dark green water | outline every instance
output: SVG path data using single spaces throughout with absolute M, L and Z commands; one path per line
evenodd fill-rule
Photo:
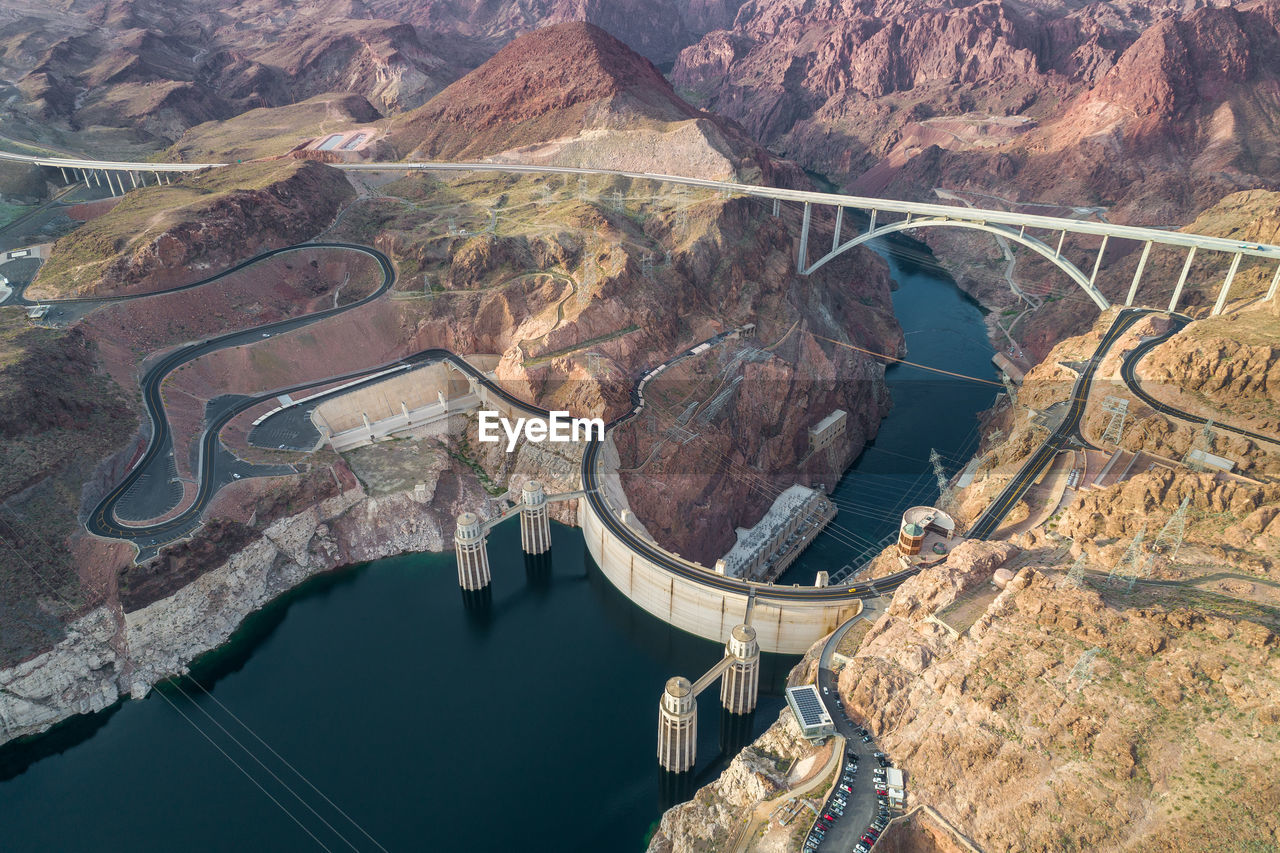
M 695 677 L 720 656 L 720 647 L 670 628 L 632 605 L 592 565 L 576 530 L 556 526 L 551 565 L 529 568 L 518 550 L 518 528 L 509 522 L 491 534 L 492 602 L 470 610 L 463 605 L 451 554 L 392 558 L 313 580 L 248 621 L 229 646 L 202 660 L 193 674 L 212 694 L 388 850 L 477 851 L 640 851 L 663 806 L 688 791 L 663 791 L 655 760 L 656 706 L 665 679 L 677 673 Z M 327 848 L 372 850 L 375 846 L 189 681 L 138 702 L 126 701 L 107 713 L 79 719 L 29 743 L 0 749 L 0 851 L 99 850 L 300 850 Z M 889 371 L 896 404 L 878 439 L 838 488 L 842 528 L 816 542 L 793 572 L 808 573 L 848 561 L 852 533 L 869 540 L 892 530 L 893 492 L 918 486 L 930 446 L 956 456 L 972 438 L 975 413 L 989 405 L 994 388 L 933 380 L 907 367 Z M 895 301 L 913 359 L 991 376 L 982 315 L 937 271 L 898 264 Z M 781 686 L 794 657 L 765 656 L 760 710 L 722 752 L 718 697 L 710 690 L 700 702 L 698 784 L 709 782 L 741 740 L 768 727 L 782 707 Z M 213 722 L 205 711 L 268 765 L 348 841 L 328 829 Z M 228 760 L 234 759 L 307 828 L 305 832 Z

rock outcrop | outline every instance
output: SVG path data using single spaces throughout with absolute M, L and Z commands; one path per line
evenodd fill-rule
M 440 551 L 452 545 L 452 529 L 457 513 L 481 504 L 485 497 L 477 484 L 447 461 L 421 469 L 424 489 L 370 498 L 358 485 L 253 531 L 217 565 L 204 566 L 196 576 L 177 588 L 133 603 L 107 603 L 72 622 L 58 645 L 0 672 L 0 743 L 43 731 L 71 715 L 101 711 L 123 695 L 144 696 L 155 683 L 183 672 L 197 656 L 226 642 L 246 616 L 310 577 L 350 564 L 413 551 Z
M 48 260 L 28 290 L 31 297 L 110 296 L 151 291 L 194 281 L 214 271 L 231 266 L 260 251 L 297 243 L 312 237 L 331 221 L 342 202 L 355 195 L 342 173 L 310 161 L 287 160 L 239 165 L 196 174 L 168 186 L 153 186 L 132 192 L 110 211 L 57 241 Z

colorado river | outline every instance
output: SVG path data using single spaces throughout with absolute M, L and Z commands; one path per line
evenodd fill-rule
M 678 673 L 695 678 L 722 654 L 719 646 L 670 628 L 629 603 L 591 564 L 577 530 L 555 526 L 552 565 L 544 572 L 527 572 L 513 521 L 490 534 L 493 602 L 480 610 L 463 608 L 451 554 L 390 558 L 313 580 L 248 620 L 229 646 L 203 659 L 193 671 L 217 702 L 188 681 L 96 716 L 79 718 L 32 742 L 0 748 L 0 845 L 5 851 L 317 849 L 315 842 L 221 753 L 234 759 L 331 850 L 377 848 L 255 739 L 258 735 L 388 850 L 640 850 L 662 806 L 655 755 L 657 702 L 665 679 Z M 975 414 L 991 404 L 990 386 L 934 380 L 912 368 L 894 367 L 888 373 L 896 402 L 875 443 L 837 488 L 838 524 L 871 541 L 893 531 L 891 489 L 920 484 L 930 447 L 956 458 L 974 440 Z M 993 375 L 982 314 L 944 275 L 895 261 L 896 304 L 912 359 L 984 377 Z M 708 782 L 727 760 L 719 747 L 718 697 L 713 689 L 701 697 L 697 784 Z M 770 725 L 782 707 L 781 687 L 794 658 L 766 655 L 753 734 Z M 847 537 L 826 534 L 792 570 L 799 577 L 849 561 Z M 332 825 L 331 832 L 227 735 L 244 744 Z

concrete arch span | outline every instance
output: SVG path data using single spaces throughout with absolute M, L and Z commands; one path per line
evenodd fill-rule
M 926 227 L 959 227 L 983 231 L 1005 238 L 1030 249 L 1048 260 L 1068 275 L 1090 298 L 1103 312 L 1110 307 L 1109 301 L 1094 285 L 1092 277 L 1087 275 L 1058 251 L 1037 238 L 1027 235 L 1023 229 L 1016 229 L 1005 225 L 941 217 L 920 217 L 886 224 L 863 233 L 838 246 L 804 270 L 807 275 L 841 254 L 878 237 L 911 229 Z

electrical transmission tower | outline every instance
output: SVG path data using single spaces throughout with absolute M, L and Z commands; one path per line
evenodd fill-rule
M 949 480 L 943 467 L 940 455 L 935 449 L 931 449 L 930 460 L 937 483 L 939 492 L 938 504 L 939 508 L 945 508 L 952 503 L 952 491 L 949 484 Z
M 1198 473 L 1205 470 L 1203 455 L 1197 457 L 1195 453 L 1198 449 L 1201 454 L 1207 454 L 1212 451 L 1215 435 L 1213 428 L 1213 422 L 1211 419 L 1206 421 L 1202 428 L 1197 434 L 1183 461 L 1186 466 L 1191 470 Z
M 1171 562 L 1175 559 L 1183 541 L 1186 529 L 1186 519 L 1189 507 L 1190 496 L 1186 496 L 1182 501 L 1178 509 L 1165 524 L 1151 546 L 1151 550 L 1154 554 L 1165 555 Z
M 1084 579 L 1084 568 L 1087 562 L 1087 556 L 1082 552 L 1080 556 L 1075 560 L 1067 575 L 1066 586 L 1073 588 L 1084 588 L 1085 584 Z
M 1141 576 L 1146 576 L 1149 572 L 1152 557 L 1146 553 L 1143 547 L 1143 542 L 1145 531 L 1139 531 L 1125 553 L 1112 569 L 1108 577 L 1108 585 L 1127 580 L 1127 591 L 1132 591 L 1137 579 Z
M 1001 378 L 1006 390 L 1011 405 L 1017 403 L 1017 387 L 1010 377 L 1002 371 Z
M 1102 410 L 1112 416 L 1102 436 L 1103 444 L 1110 443 L 1118 446 L 1123 430 L 1129 403 L 1127 399 L 1107 395 L 1102 404 Z
M 1084 685 L 1092 678 L 1092 669 L 1094 658 L 1102 651 L 1100 647 L 1094 647 L 1084 651 L 1070 673 L 1068 680 L 1077 683 L 1077 692 L 1083 689 Z

